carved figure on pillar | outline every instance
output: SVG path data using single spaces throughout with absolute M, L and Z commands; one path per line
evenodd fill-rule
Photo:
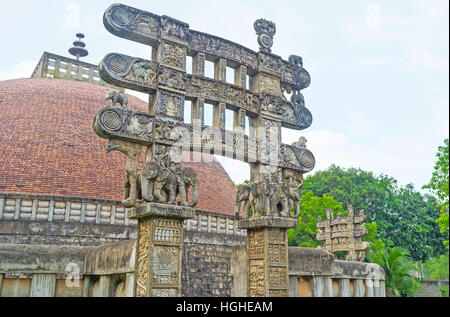
M 125 194 L 124 201 L 121 203 L 127 207 L 132 207 L 136 205 L 138 197 L 138 189 L 137 185 L 138 173 L 138 167 L 139 157 L 143 147 L 139 144 L 116 139 L 110 139 L 106 151 L 108 153 L 112 151 L 118 151 L 125 154 L 127 156 L 126 169 L 127 177 L 125 185 Z

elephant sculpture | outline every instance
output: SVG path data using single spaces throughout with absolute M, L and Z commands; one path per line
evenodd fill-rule
M 251 190 L 249 186 L 245 185 L 242 185 L 238 190 L 236 194 L 235 214 L 238 216 L 240 215 L 242 210 L 242 218 L 248 218 L 250 210 L 250 194 Z
M 198 204 L 198 198 L 199 184 L 196 173 L 195 173 L 194 169 L 190 168 L 185 168 L 181 171 L 180 175 L 180 180 L 178 186 L 178 191 L 177 191 L 180 195 L 180 200 L 179 205 L 183 206 L 194 207 Z M 193 201 L 189 202 L 189 195 L 188 193 L 191 186 L 192 188 Z
M 175 204 L 177 187 L 177 180 L 174 174 L 167 168 L 161 166 L 156 161 L 151 161 L 146 163 L 145 167 L 142 170 L 141 177 L 142 199 L 148 202 L 164 203 Z
M 124 199 L 122 202 L 123 205 L 128 208 L 136 206 L 138 197 L 140 196 L 140 186 L 138 186 L 138 163 L 139 157 L 141 153 L 142 148 L 140 144 L 125 141 L 116 139 L 110 139 L 106 151 L 108 154 L 112 151 L 118 151 L 127 155 L 126 170 L 127 176 L 124 187 Z
M 269 184 L 263 180 L 259 182 L 251 185 L 250 189 L 249 200 L 251 206 L 253 210 L 253 217 L 267 216 L 270 215 L 270 202 L 268 198 L 269 191 Z
M 128 104 L 128 97 L 122 93 L 121 92 L 117 92 L 113 90 L 108 90 L 105 97 L 106 105 L 108 105 L 108 101 L 111 100 L 112 102 L 112 106 L 115 107 L 118 102 L 122 107 L 127 108 Z
M 289 217 L 289 201 L 285 191 L 285 183 L 273 183 L 268 185 L 268 198 L 270 207 L 269 210 L 269 215 L 274 216 Z
M 236 196 L 235 212 L 236 216 L 242 215 L 243 219 L 248 218 L 251 206 L 253 212 L 252 217 L 269 216 L 289 217 L 298 218 L 300 211 L 300 194 L 299 190 L 303 183 L 297 185 L 296 182 L 276 183 L 271 183 L 264 181 L 259 182 L 251 185 L 252 186 L 242 185 L 238 190 Z M 290 214 L 293 207 L 295 211 L 294 215 Z
M 171 170 L 160 165 L 159 162 L 151 161 L 146 163 L 145 167 L 143 168 L 140 176 L 140 180 L 142 191 L 142 197 L 146 202 L 165 203 L 175 205 L 178 194 L 180 195 L 181 200 L 178 204 L 182 206 L 195 207 L 198 202 L 198 197 L 199 183 L 195 171 L 191 168 L 186 168 L 181 171 L 178 178 Z M 189 203 L 188 191 L 192 187 L 193 200 Z
M 136 62 L 132 67 L 133 74 L 136 81 L 141 82 L 141 78 L 144 84 L 152 83 L 156 76 L 154 75 L 156 75 L 155 71 L 148 62 Z

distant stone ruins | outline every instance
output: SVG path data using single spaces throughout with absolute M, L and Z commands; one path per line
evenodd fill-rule
M 364 261 L 365 255 L 365 250 L 369 248 L 368 242 L 361 242 L 361 238 L 369 232 L 364 226 L 366 218 L 362 209 L 359 213 L 360 214 L 355 216 L 353 206 L 349 205 L 348 208 L 349 216 L 344 218 L 340 212 L 335 219 L 333 216 L 333 211 L 330 209 L 326 209 L 327 219 L 323 220 L 320 216 L 317 225 L 318 231 L 317 240 L 323 242 L 321 248 L 331 253 L 342 251 L 348 252 L 346 259 L 348 261 Z

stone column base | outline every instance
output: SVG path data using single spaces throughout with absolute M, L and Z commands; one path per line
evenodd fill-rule
M 248 297 L 289 297 L 289 291 L 288 245 L 287 229 L 297 227 L 298 219 L 274 217 L 261 217 L 259 218 L 251 218 L 238 221 L 238 228 L 247 230 L 248 273 Z
M 127 214 L 130 219 L 138 219 L 138 237 L 136 247 L 135 274 L 135 297 L 175 297 L 181 295 L 181 267 L 183 244 L 183 220 L 195 217 L 195 209 L 191 208 L 172 205 L 157 204 L 151 203 L 145 203 L 133 208 L 127 209 Z

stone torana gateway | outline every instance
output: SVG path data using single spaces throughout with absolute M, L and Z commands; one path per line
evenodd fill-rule
M 385 274 L 379 265 L 361 262 L 365 247 L 358 239 L 365 231 L 361 224 L 363 216 L 327 218 L 321 221 L 318 239 L 324 241 L 323 249 L 287 246 L 287 230 L 296 226 L 300 205 L 299 189 L 303 184 L 303 175 L 314 168 L 315 160 L 303 137 L 291 145 L 280 143 L 280 127 L 302 130 L 312 125 L 312 117 L 300 92 L 309 85 L 310 78 L 297 55 L 284 60 L 270 51 L 276 28 L 272 22 L 260 19 L 254 25 L 260 50 L 256 52 L 221 38 L 192 30 L 183 22 L 116 4 L 108 8 L 104 16 L 105 25 L 112 33 L 148 45 L 150 60 L 113 53 L 108 55 L 97 65 L 45 52 L 30 79 L 0 81 L 1 102 L 8 111 L 0 112 L 0 144 L 4 150 L 0 158 L 0 296 L 99 297 L 209 296 L 372 297 L 385 297 Z M 210 154 L 221 155 L 249 163 L 252 183 L 237 189 L 221 165 Z M 149 94 L 148 103 L 126 93 L 126 87 Z M 348 261 L 338 260 L 332 253 L 343 250 L 349 253 Z M 215 64 L 213 78 L 207 77 L 210 64 Z M 210 121 L 207 106 L 214 109 L 214 120 Z M 231 110 L 234 114 L 232 125 L 227 121 Z M 126 154 L 108 155 L 112 150 Z M 234 69 L 234 76 L 229 77 L 230 68 Z
M 311 126 L 312 117 L 305 104 L 301 90 L 309 86 L 310 76 L 304 68 L 301 57 L 293 55 L 286 61 L 270 52 L 276 28 L 274 23 L 263 19 L 257 20 L 254 25 L 261 51 L 255 52 L 230 41 L 190 29 L 188 24 L 166 16 L 160 16 L 123 5 L 114 3 L 104 14 L 104 25 L 111 33 L 152 47 L 152 61 L 111 52 L 100 63 L 100 74 L 104 82 L 150 94 L 148 113 L 140 113 L 127 110 L 125 102 L 119 93 L 107 93 L 107 100 L 112 98 L 113 104 L 99 111 L 94 120 L 93 128 L 99 136 L 110 140 L 106 151 L 117 150 L 127 155 L 125 194 L 123 203 L 127 208 L 128 216 L 139 220 L 135 278 L 135 296 L 180 296 L 183 221 L 193 217 L 198 193 L 198 185 L 194 171 L 181 169 L 182 149 L 227 156 L 250 163 L 252 187 L 242 186 L 237 195 L 236 213 L 242 217 L 238 228 L 248 229 L 248 296 L 289 296 L 289 282 L 287 228 L 296 227 L 300 201 L 299 188 L 303 183 L 303 174 L 313 169 L 315 162 L 313 154 L 306 148 L 304 138 L 291 145 L 281 144 L 281 126 L 300 130 Z M 214 106 L 213 127 L 204 127 L 204 102 L 211 102 Z M 192 101 L 192 124 L 183 123 L 185 99 Z M 234 111 L 233 131 L 225 131 L 225 108 Z M 205 78 L 205 60 L 214 61 L 214 79 Z M 226 82 L 226 66 L 235 69 L 234 85 Z M 138 161 L 143 146 L 146 152 L 146 163 L 142 170 L 138 170 Z M 193 75 L 186 74 L 186 55 L 193 57 Z M 249 117 L 250 135 L 245 135 L 245 116 Z M 193 202 L 188 201 L 189 186 L 193 186 Z M 284 91 L 293 94 L 290 101 L 284 97 Z M 247 75 L 252 77 L 247 88 Z M 297 214 L 290 214 L 293 206 Z

